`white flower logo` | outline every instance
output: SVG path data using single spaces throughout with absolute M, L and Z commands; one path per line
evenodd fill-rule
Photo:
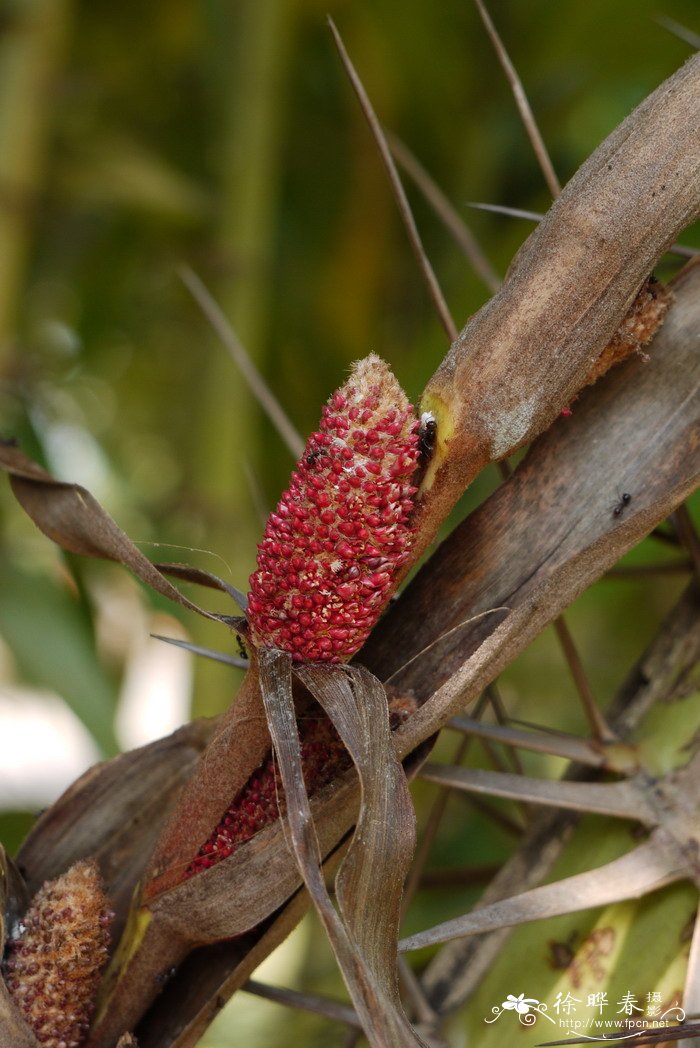
M 509 993 L 506 1000 L 502 1002 L 501 1007 L 505 1010 L 511 1010 L 515 1011 L 520 1015 L 524 1015 L 528 1013 L 532 1006 L 537 1006 L 540 1002 L 536 999 L 530 998 L 526 998 L 524 992 L 516 997 Z

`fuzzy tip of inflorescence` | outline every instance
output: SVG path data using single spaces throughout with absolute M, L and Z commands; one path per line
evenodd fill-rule
M 386 364 L 374 354 L 355 364 L 347 382 L 327 401 L 318 430 L 310 436 L 287 491 L 269 518 L 262 542 L 258 545 L 257 570 L 251 575 L 248 615 L 254 643 L 289 652 L 295 661 L 341 662 L 351 657 L 364 643 L 394 589 L 398 573 L 409 558 L 414 537 L 412 518 L 416 488 L 412 483 L 419 459 L 419 423 L 407 398 Z
M 114 915 L 110 912 L 96 862 L 83 859 L 54 881 L 46 882 L 36 895 L 22 921 L 8 941 L 6 958 L 3 963 L 3 972 L 8 990 L 38 1042 L 45 1048 L 79 1048 L 86 1038 L 103 967 L 107 959 L 110 938 L 109 927 Z

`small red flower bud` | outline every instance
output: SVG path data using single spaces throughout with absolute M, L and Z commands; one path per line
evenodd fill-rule
M 351 657 L 364 643 L 392 592 L 398 572 L 408 560 L 414 536 L 411 520 L 416 489 L 410 485 L 419 461 L 419 424 L 403 391 L 389 369 L 377 356 L 372 355 L 356 364 L 346 384 L 332 396 L 323 410 L 319 430 L 311 435 L 288 488 L 268 520 L 262 542 L 258 545 L 257 570 L 251 575 L 248 614 L 253 641 L 259 645 L 288 651 L 295 661 L 341 662 Z M 368 561 L 382 564 L 380 573 Z

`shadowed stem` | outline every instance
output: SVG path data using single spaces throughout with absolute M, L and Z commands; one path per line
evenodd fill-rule
M 492 42 L 498 58 L 510 85 L 522 120 L 548 187 L 553 198 L 557 197 L 561 191 L 561 187 L 533 114 L 521 81 L 482 0 L 474 0 L 487 32 Z
M 501 281 L 473 233 L 446 196 L 412 152 L 400 139 L 390 132 L 385 132 L 393 155 L 405 172 L 409 176 L 469 261 L 473 269 L 491 293 L 495 293 L 500 286 Z
M 451 342 L 455 341 L 458 331 L 425 251 L 386 138 L 363 85 L 348 55 L 334 22 L 329 17 L 329 24 L 341 59 L 371 130 L 387 173 L 405 227 L 413 250 L 425 282 L 443 327 Z
M 555 631 L 566 659 L 594 737 L 598 742 L 615 742 L 615 735 L 609 727 L 598 706 L 573 639 L 563 616 L 559 616 L 553 623 Z
M 673 515 L 680 540 L 687 550 L 690 555 L 696 576 L 700 579 L 700 542 L 692 520 L 685 504 L 681 504 Z

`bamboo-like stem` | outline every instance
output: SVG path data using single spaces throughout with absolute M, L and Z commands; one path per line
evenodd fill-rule
M 30 241 L 30 232 L 41 180 L 42 160 L 48 129 L 48 104 L 51 96 L 52 84 L 59 66 L 69 24 L 69 4 L 64 0 L 30 0 L 19 5 L 12 5 L 3 14 L 3 27 L 0 36 L 0 275 L 0 366 L 12 349 L 18 299 Z
M 210 6 L 210 76 L 216 92 L 221 130 L 218 172 L 220 207 L 216 236 L 220 267 L 220 283 L 211 288 L 224 315 L 230 318 L 254 363 L 260 367 L 267 319 L 267 270 L 272 244 L 275 211 L 281 167 L 278 161 L 282 108 L 295 13 L 294 5 L 268 0 L 241 0 L 238 4 Z M 214 345 L 203 356 L 201 401 L 206 407 L 198 415 L 191 445 L 190 474 L 194 495 L 207 510 L 207 546 L 222 551 L 231 566 L 234 578 L 240 585 L 253 568 L 255 546 L 259 537 L 254 518 L 247 510 L 250 504 L 242 452 L 250 453 L 260 412 L 232 362 Z M 226 698 L 226 681 L 217 667 L 200 659 L 196 667 L 195 714 L 219 713 Z M 215 647 L 220 637 L 205 623 L 196 625 L 196 640 L 204 646 Z M 258 464 L 254 461 L 250 464 L 256 474 Z

